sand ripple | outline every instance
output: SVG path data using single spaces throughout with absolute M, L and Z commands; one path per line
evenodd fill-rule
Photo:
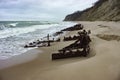
M 120 36 L 116 35 L 112 35 L 108 34 L 110 35 L 106 34 L 97 34 L 96 36 L 100 38 L 108 41 L 115 40 L 120 41 Z

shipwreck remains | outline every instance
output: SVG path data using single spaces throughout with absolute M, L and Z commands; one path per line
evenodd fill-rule
M 66 28 L 60 31 L 69 31 L 82 30 L 83 29 L 83 25 L 81 24 L 77 24 L 71 27 L 67 28 Z
M 82 56 L 86 57 L 89 53 L 90 52 L 90 48 L 89 44 L 91 41 L 89 34 L 92 33 L 90 31 L 86 32 L 86 30 L 81 31 L 83 32 L 78 32 L 79 36 L 80 37 L 76 40 L 78 41 L 76 41 L 72 44 L 68 46 L 63 48 L 64 49 L 58 50 L 58 53 L 53 53 L 52 56 L 52 60 L 61 59 L 74 57 L 78 57 Z

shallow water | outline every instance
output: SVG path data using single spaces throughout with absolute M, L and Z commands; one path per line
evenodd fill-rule
M 0 60 L 3 60 L 11 57 L 17 55 L 24 53 L 29 50 L 33 48 L 25 49 L 23 46 L 28 43 L 32 41 L 34 41 L 44 37 L 48 34 L 52 34 L 51 35 L 57 31 L 61 31 L 60 30 L 73 25 L 76 23 L 64 22 L 56 22 L 40 21 L 1 21 L 0 24 Z

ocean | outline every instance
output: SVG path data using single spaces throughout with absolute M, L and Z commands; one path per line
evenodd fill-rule
M 71 26 L 75 24 L 76 23 L 68 22 L 58 22 L 42 21 L 0 21 L 0 60 L 2 60 L 10 58 L 13 56 L 22 54 L 31 49 L 34 49 L 32 48 L 24 48 L 24 45 L 30 42 L 43 38 L 48 34 L 53 35 L 54 33 L 63 29 Z

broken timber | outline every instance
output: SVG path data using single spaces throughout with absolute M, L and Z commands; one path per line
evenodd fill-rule
M 85 31 L 81 34 L 80 35 L 79 39 L 72 44 L 58 51 L 60 52 L 56 53 L 53 53 L 52 56 L 52 60 L 61 59 L 75 57 L 79 57 L 84 56 L 85 57 L 89 54 L 90 50 L 90 48 L 89 44 L 91 41 L 91 40 L 87 32 Z

